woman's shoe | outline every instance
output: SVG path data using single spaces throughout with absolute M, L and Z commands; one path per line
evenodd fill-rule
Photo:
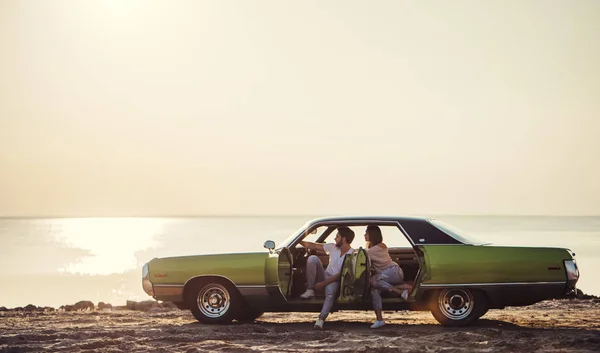
M 406 301 L 407 301 L 409 293 L 408 290 L 404 290 L 401 295 L 402 298 Z
M 371 329 L 376 329 L 386 325 L 384 320 L 376 320 L 373 325 L 370 326 Z

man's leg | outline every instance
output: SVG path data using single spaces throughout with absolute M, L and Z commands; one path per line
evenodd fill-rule
M 325 300 L 318 319 L 325 320 L 330 312 L 333 306 L 335 299 L 339 286 L 339 282 L 335 282 L 328 284 L 325 288 Z
M 315 297 L 314 287 L 315 283 L 319 282 L 324 280 L 324 271 L 323 266 L 319 258 L 315 255 L 311 255 L 307 260 L 306 270 L 307 290 L 299 296 L 303 299 L 309 299 Z
M 316 282 L 320 282 L 324 280 L 324 272 L 323 265 L 318 257 L 312 254 L 307 260 L 306 271 L 307 289 L 313 289 Z

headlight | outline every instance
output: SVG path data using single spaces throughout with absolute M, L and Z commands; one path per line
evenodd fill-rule
M 154 296 L 153 290 L 153 286 L 149 278 L 149 267 L 147 262 L 142 268 L 142 287 L 145 292 L 150 296 Z
M 577 265 L 575 260 L 571 260 L 565 260 L 564 263 L 567 276 L 567 279 L 571 281 L 575 280 L 576 281 L 579 277 L 579 273 Z

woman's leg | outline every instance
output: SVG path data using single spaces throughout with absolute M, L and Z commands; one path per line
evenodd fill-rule
M 381 320 L 382 300 L 381 295 L 379 290 L 375 288 L 372 288 L 371 291 L 372 306 L 376 314 L 377 320 Z
M 397 264 L 396 266 L 392 266 L 385 269 L 379 274 L 374 277 L 373 286 L 378 289 L 382 291 L 389 291 L 402 296 L 405 291 L 413 289 L 410 285 L 401 283 L 403 282 L 403 271 Z M 399 285 L 397 284 L 402 284 L 400 288 L 397 288 L 393 285 Z

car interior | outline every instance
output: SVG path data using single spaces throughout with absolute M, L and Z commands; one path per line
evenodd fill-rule
M 419 263 L 417 255 L 411 244 L 397 226 L 389 225 L 379 225 L 383 236 L 383 241 L 388 247 L 390 255 L 394 262 L 398 263 L 403 271 L 405 283 L 413 284 L 419 269 Z M 299 239 L 297 244 L 290 248 L 293 261 L 293 273 L 291 293 L 291 299 L 297 299 L 306 290 L 305 273 L 307 258 L 312 255 L 318 256 L 322 263 L 324 268 L 328 266 L 329 257 L 326 253 L 313 250 L 307 250 L 301 244 L 300 246 Z M 342 225 L 330 225 L 319 227 L 315 229 L 301 240 L 312 242 L 321 243 L 334 242 L 337 227 Z M 348 225 L 354 231 L 355 237 L 351 245 L 355 250 L 366 247 L 365 236 L 366 225 Z M 322 293 L 317 292 L 317 298 L 324 297 Z

